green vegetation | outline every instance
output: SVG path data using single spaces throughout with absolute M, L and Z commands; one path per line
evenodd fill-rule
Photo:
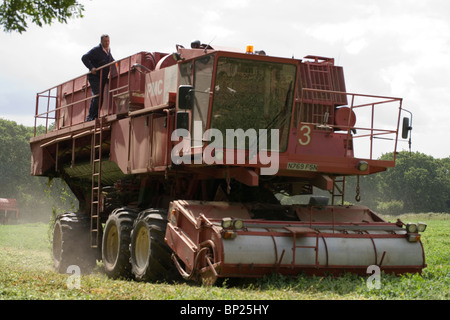
M 27 30 L 29 19 L 32 23 L 41 27 L 44 25 L 51 25 L 52 22 L 56 20 L 61 23 L 67 23 L 67 19 L 83 17 L 84 5 L 80 4 L 79 1 L 69 0 L 56 1 L 46 0 L 4 0 L 0 5 L 0 23 L 3 27 L 5 32 L 10 32 L 15 31 L 21 33 Z
M 395 219 L 400 218 L 404 221 L 425 221 L 429 226 L 422 236 L 428 266 L 421 275 L 405 275 L 401 276 L 381 275 L 381 289 L 368 289 L 366 283 L 367 277 L 348 275 L 336 278 L 299 276 L 295 278 L 289 278 L 277 275 L 255 280 L 226 280 L 223 285 L 211 286 L 198 286 L 191 283 L 143 283 L 125 280 L 113 280 L 104 275 L 100 263 L 93 274 L 81 276 L 79 288 L 70 288 L 72 274 L 59 274 L 53 271 L 50 244 L 48 233 L 49 225 L 42 223 L 15 225 L 0 225 L 0 300 L 39 300 L 43 299 L 60 300 L 155 300 L 329 300 L 448 300 L 450 283 L 450 217 L 446 214 L 424 214 L 393 217 Z

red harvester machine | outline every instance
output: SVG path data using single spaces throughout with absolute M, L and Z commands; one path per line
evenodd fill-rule
M 19 211 L 16 204 L 16 199 L 12 199 L 0 198 L 0 222 L 6 224 L 11 216 L 17 221 L 19 217 Z
M 424 252 L 419 233 L 425 229 L 425 224 L 388 223 L 367 207 L 344 204 L 345 177 L 373 174 L 394 166 L 396 161 L 377 160 L 374 155 L 381 151 L 396 153 L 403 99 L 346 92 L 342 67 L 336 66 L 333 59 L 308 55 L 302 60 L 268 56 L 251 48 L 241 52 L 213 48 L 195 41 L 189 49 L 177 44 L 175 54 L 142 52 L 110 64 L 111 72 L 104 92 L 98 120 L 84 122 L 92 98 L 86 74 L 37 94 L 36 125 L 53 126 L 44 133 L 31 139 L 32 175 L 63 178 L 79 200 L 79 212 L 62 214 L 56 218 L 53 235 L 53 253 L 56 269 L 65 273 L 68 265 L 78 265 L 86 271 L 101 259 L 107 274 L 112 277 L 133 277 L 138 280 L 167 280 L 180 275 L 187 279 L 212 283 L 220 277 L 252 277 L 275 273 L 290 275 L 352 272 L 366 275 L 368 266 L 375 265 L 391 273 L 420 272 L 426 266 Z M 404 139 L 409 136 L 409 118 L 403 119 Z M 313 195 L 315 189 L 328 191 L 329 197 Z M 302 195 L 309 195 L 309 201 L 294 203 Z

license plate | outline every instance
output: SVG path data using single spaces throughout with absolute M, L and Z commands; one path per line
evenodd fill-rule
M 291 170 L 308 171 L 316 171 L 318 170 L 318 166 L 317 164 L 303 163 L 297 163 L 289 162 L 287 165 L 287 169 Z

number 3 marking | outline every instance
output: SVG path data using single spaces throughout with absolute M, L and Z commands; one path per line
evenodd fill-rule
M 307 125 L 303 125 L 300 129 L 299 136 L 300 136 L 298 140 L 299 144 L 303 146 L 306 146 L 310 144 L 311 140 L 311 126 Z

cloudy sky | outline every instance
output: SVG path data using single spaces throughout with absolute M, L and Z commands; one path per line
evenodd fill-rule
M 256 50 L 265 50 L 268 55 L 301 58 L 310 54 L 335 58 L 336 64 L 344 66 L 347 90 L 351 92 L 398 97 L 403 98 L 403 107 L 413 112 L 412 149 L 438 158 L 450 157 L 450 1 L 446 0 L 259 0 L 190 0 L 155 1 L 151 0 L 81 0 L 85 7 L 84 18 L 72 20 L 67 24 L 55 24 L 41 28 L 32 26 L 24 34 L 0 32 L 0 117 L 30 126 L 34 124 L 35 98 L 37 93 L 88 72 L 81 61 L 81 56 L 98 43 L 101 33 L 110 34 L 113 57 L 117 60 L 141 51 L 174 52 L 176 43 L 188 46 L 195 39 L 214 45 L 245 49 L 246 45 L 253 45 Z M 408 150 L 408 144 L 402 141 L 397 149 Z

